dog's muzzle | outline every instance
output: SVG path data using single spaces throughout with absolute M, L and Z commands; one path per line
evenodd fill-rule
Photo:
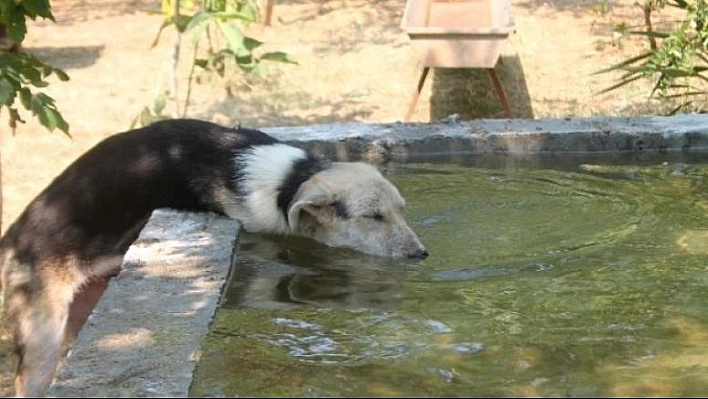
M 428 257 L 429 253 L 424 248 L 420 248 L 413 251 L 414 252 L 408 254 L 408 258 L 411 259 L 424 259 Z

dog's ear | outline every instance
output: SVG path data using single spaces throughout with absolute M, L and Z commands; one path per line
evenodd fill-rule
M 333 200 L 333 196 L 326 190 L 310 182 L 305 182 L 299 189 L 287 214 L 288 223 L 292 232 L 297 232 L 304 212 L 319 220 L 324 208 L 332 204 Z

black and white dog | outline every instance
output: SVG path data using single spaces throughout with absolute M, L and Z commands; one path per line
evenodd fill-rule
M 118 271 L 125 253 L 155 209 L 165 207 L 194 211 L 211 211 L 239 220 L 246 231 L 303 235 L 333 246 L 345 246 L 376 256 L 424 258 L 428 253 L 403 218 L 404 201 L 395 187 L 372 166 L 361 163 L 341 163 L 324 161 L 302 150 L 285 144 L 259 131 L 239 128 L 233 129 L 198 120 L 169 120 L 112 136 L 97 145 L 75 161 L 32 201 L 0 241 L 0 262 L 6 322 L 13 335 L 18 362 L 15 384 L 16 396 L 41 396 L 52 381 L 59 360 L 64 335 L 77 333 L 66 326 L 73 309 L 83 307 L 81 294 L 94 284 L 103 283 Z

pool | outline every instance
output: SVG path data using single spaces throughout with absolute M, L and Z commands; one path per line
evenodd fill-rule
M 348 250 L 326 248 L 307 240 L 241 235 L 232 279 L 206 339 L 190 390 L 191 396 L 703 396 L 708 390 L 708 228 L 708 158 L 703 154 L 664 156 L 560 156 L 548 157 L 478 156 L 458 157 L 454 162 L 425 159 L 403 163 L 391 162 L 381 167 L 407 199 L 407 218 L 432 255 L 424 261 L 394 261 L 364 256 Z

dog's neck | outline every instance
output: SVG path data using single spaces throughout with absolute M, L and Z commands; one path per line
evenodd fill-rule
M 293 200 L 301 185 L 315 174 L 327 168 L 329 163 L 308 153 L 306 158 L 302 158 L 294 161 L 290 172 L 282 182 L 278 189 L 279 193 L 277 199 L 277 204 L 283 215 L 287 219 L 288 212 L 293 202 Z
M 287 222 L 287 213 L 300 186 L 312 176 L 328 167 L 330 162 L 315 157 L 304 150 L 281 143 L 253 146 L 236 157 L 238 191 L 242 199 L 241 204 L 248 209 L 239 218 L 247 231 L 259 232 L 294 233 Z

